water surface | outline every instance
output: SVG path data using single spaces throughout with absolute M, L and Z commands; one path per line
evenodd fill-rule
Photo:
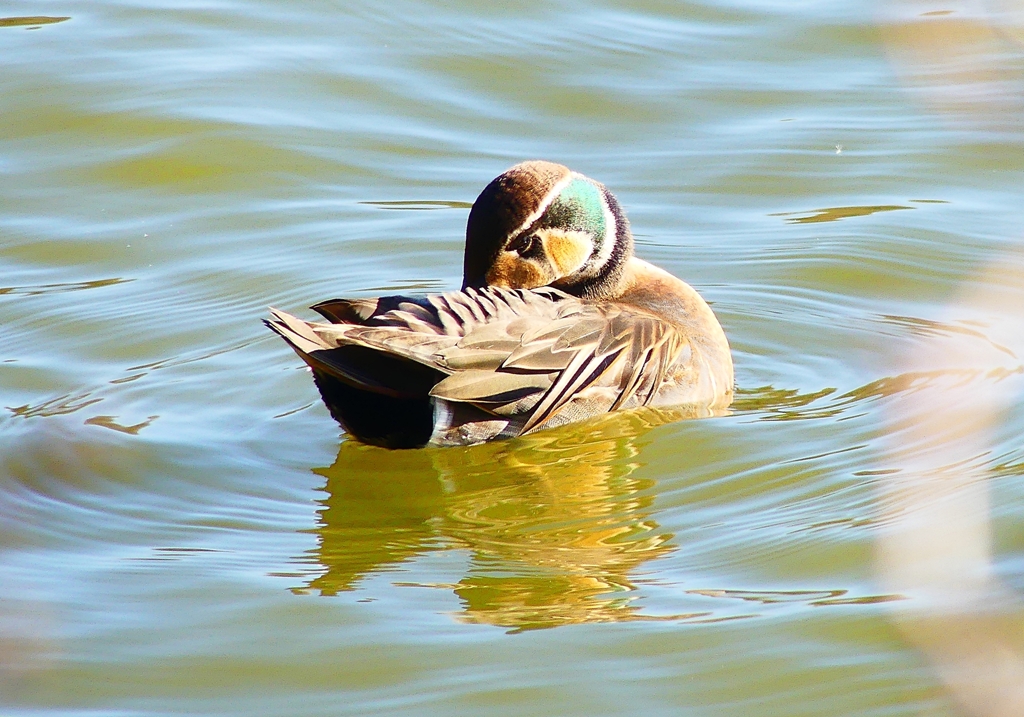
M 1022 372 L 1024 272 L 1020 203 L 1024 157 L 1024 35 L 1020 8 L 1010 3 L 703 2 L 523 3 L 508 7 L 472 2 L 311 3 L 0 2 L 0 663 L 0 704 L 5 714 L 428 715 L 899 715 L 1020 714 L 1024 676 L 1024 531 Z M 328 297 L 435 291 L 458 286 L 467 207 L 491 177 L 527 157 L 558 160 L 607 184 L 628 211 L 640 255 L 693 283 L 712 304 L 733 344 L 739 394 L 731 416 L 689 422 L 642 410 L 484 447 L 389 452 L 348 441 L 327 415 L 298 359 L 259 323 L 269 304 L 294 312 Z

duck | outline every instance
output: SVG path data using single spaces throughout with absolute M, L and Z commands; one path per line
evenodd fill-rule
M 285 340 L 312 371 L 313 380 L 329 412 L 348 434 L 364 443 L 395 449 L 468 445 L 509 438 L 580 421 L 613 411 L 645 407 L 689 406 L 702 416 L 723 413 L 733 399 L 734 368 L 727 336 L 708 303 L 687 282 L 635 256 L 631 227 L 617 199 L 604 185 L 562 165 L 534 159 L 514 165 L 490 182 L 472 205 L 467 223 L 462 289 L 433 295 L 332 299 L 310 307 L 326 321 L 310 322 L 273 308 L 266 325 Z

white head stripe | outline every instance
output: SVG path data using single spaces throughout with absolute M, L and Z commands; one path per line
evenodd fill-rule
M 617 221 L 603 192 L 602 191 L 601 196 L 602 207 L 605 221 L 605 233 L 600 245 L 599 252 L 594 258 L 594 264 L 596 268 L 601 269 L 605 266 L 611 257 L 618 239 L 617 234 Z
M 553 201 L 574 178 L 575 173 L 568 173 L 567 175 L 554 184 L 547 194 L 542 199 L 538 206 L 510 236 L 516 236 L 527 229 L 543 215 Z

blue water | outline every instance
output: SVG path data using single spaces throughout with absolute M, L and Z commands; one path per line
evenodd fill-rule
M 482 3 L 188 3 L 102 2 L 64 6 L 0 0 L 0 624 L 0 706 L 5 714 L 484 715 L 1000 715 L 1024 703 L 1022 429 L 1024 258 L 1019 217 L 1024 148 L 1024 35 L 1015 5 L 716 2 Z M 326 413 L 298 359 L 260 324 L 269 304 L 297 313 L 325 298 L 458 287 L 468 205 L 498 172 L 528 157 L 559 161 L 608 185 L 629 213 L 640 256 L 691 282 L 713 305 L 734 347 L 738 398 L 729 417 L 665 423 L 653 412 L 619 415 L 498 445 L 392 453 L 350 442 Z

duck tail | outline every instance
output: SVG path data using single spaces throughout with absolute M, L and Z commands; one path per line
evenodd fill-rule
M 434 416 L 429 390 L 443 377 L 441 373 L 402 357 L 356 343 L 338 345 L 338 325 L 331 326 L 334 343 L 329 343 L 317 333 L 316 326 L 284 312 L 271 308 L 272 319 L 263 320 L 269 328 L 283 338 L 302 360 L 312 369 L 315 383 L 331 415 L 350 433 L 363 442 L 390 448 L 409 448 L 422 446 L 429 442 L 433 430 Z

